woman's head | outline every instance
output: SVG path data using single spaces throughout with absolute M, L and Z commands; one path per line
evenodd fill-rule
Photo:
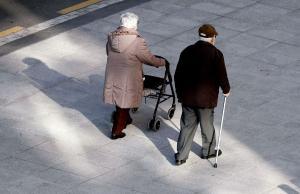
M 137 30 L 137 27 L 139 18 L 136 14 L 129 12 L 122 14 L 120 18 L 120 26 L 126 27 L 127 28 L 131 28 Z

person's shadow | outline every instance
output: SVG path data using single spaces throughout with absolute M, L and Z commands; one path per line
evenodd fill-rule
M 30 80 L 30 81 L 35 87 L 40 89 L 43 93 L 63 107 L 65 107 L 79 111 L 83 115 L 100 131 L 109 138 L 110 136 L 112 124 L 111 121 L 111 112 L 114 111 L 114 107 L 105 105 L 101 102 L 102 96 L 102 87 L 104 79 L 102 75 L 95 74 L 88 76 L 88 81 L 85 81 L 64 75 L 48 67 L 45 63 L 38 59 L 29 57 L 22 60 L 29 67 L 22 71 Z M 139 110 L 133 117 L 133 125 L 137 126 L 151 141 L 157 148 L 160 152 L 171 164 L 175 164 L 174 153 L 172 146 L 169 141 L 170 140 L 177 142 L 178 135 L 179 135 L 178 131 L 163 122 L 161 124 L 160 131 L 156 132 L 147 129 L 147 124 L 148 120 L 145 120 L 145 115 L 139 114 Z M 201 153 L 201 146 L 194 142 L 191 151 L 198 155 Z M 149 113 L 153 109 L 149 109 L 147 118 L 151 118 L 153 112 Z M 160 114 L 161 110 L 157 112 Z
M 157 112 L 156 117 L 160 119 L 161 123 L 160 129 L 156 132 L 150 129 L 148 129 L 147 125 L 150 119 L 152 119 L 154 108 L 146 104 L 141 104 L 142 108 L 133 114 L 131 113 L 133 117 L 133 124 L 139 128 L 144 134 L 155 146 L 166 159 L 173 165 L 175 165 L 175 158 L 176 146 L 175 149 L 175 153 L 170 141 L 177 142 L 178 138 L 180 129 L 180 127 L 175 124 L 172 120 L 169 121 L 171 125 L 169 125 L 161 118 L 167 117 L 167 112 L 159 107 Z M 192 146 L 191 151 L 197 155 L 200 156 L 202 148 L 199 144 L 194 141 Z M 171 106 L 170 99 L 163 103 L 170 103 L 170 108 Z M 199 138 L 197 132 L 194 138 Z M 156 99 L 154 99 L 153 103 L 156 104 Z
M 109 137 L 110 133 L 111 124 L 109 121 L 110 119 L 110 115 L 104 114 L 102 113 L 111 112 L 112 108 L 103 104 L 101 100 L 102 98 L 102 93 L 101 86 L 104 80 L 102 76 L 97 74 L 89 75 L 87 81 L 82 81 L 82 80 L 64 75 L 48 67 L 45 63 L 38 59 L 29 57 L 22 60 L 28 66 L 23 72 L 29 79 L 32 85 L 39 89 L 46 95 L 61 106 L 76 110 L 83 114 L 94 126 L 105 135 Z

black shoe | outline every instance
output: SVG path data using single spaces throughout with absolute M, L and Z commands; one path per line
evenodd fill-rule
M 187 162 L 185 161 L 187 160 L 177 160 L 175 161 L 177 166 L 181 165 Z
M 174 154 L 175 160 L 175 164 L 178 166 L 183 164 L 187 161 L 185 160 L 179 160 L 177 159 L 178 153 L 176 153 Z
M 207 159 L 216 157 L 217 151 L 216 149 L 214 153 L 207 156 L 204 156 L 201 152 L 200 158 L 203 159 Z M 219 150 L 218 155 L 219 156 L 223 153 L 221 152 L 223 151 Z
M 127 135 L 125 133 L 121 132 L 120 134 L 116 135 L 117 134 L 112 134 L 111 137 L 111 139 L 116 140 L 114 139 L 123 138 Z

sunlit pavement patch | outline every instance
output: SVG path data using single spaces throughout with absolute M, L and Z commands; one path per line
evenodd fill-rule
M 3 37 L 0 36 L 0 46 L 2 46 L 6 44 L 16 40 L 36 33 L 46 29 L 57 25 L 67 21 L 78 17 L 97 10 L 108 6 L 116 3 L 124 1 L 125 0 L 108 0 L 106 1 L 101 1 L 84 8 L 74 11 L 49 20 L 42 23 L 38 24 L 35 25 L 16 32 Z

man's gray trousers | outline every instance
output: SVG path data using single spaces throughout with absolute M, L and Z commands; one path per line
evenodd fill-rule
M 194 137 L 199 124 L 200 123 L 202 138 L 202 154 L 205 156 L 215 152 L 216 140 L 215 135 L 215 131 L 213 123 L 214 119 L 214 108 L 198 108 L 182 105 L 182 112 L 181 119 L 180 123 L 181 129 L 178 139 L 177 146 L 177 160 L 187 160 L 188 156 L 191 149 Z

